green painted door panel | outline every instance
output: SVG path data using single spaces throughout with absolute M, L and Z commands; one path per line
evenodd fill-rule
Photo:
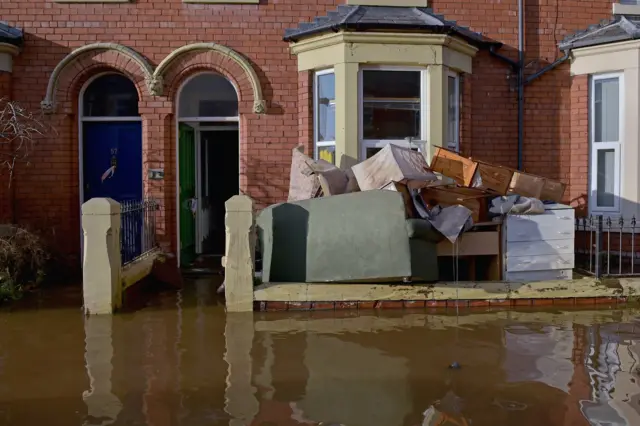
M 179 131 L 179 190 L 180 212 L 180 260 L 181 266 L 188 266 L 194 261 L 196 254 L 196 220 L 191 208 L 191 203 L 196 202 L 196 166 L 195 159 L 196 155 L 195 132 L 193 128 L 185 124 L 180 124 Z

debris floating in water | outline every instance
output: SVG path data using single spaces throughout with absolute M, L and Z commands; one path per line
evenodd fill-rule
M 453 363 L 449 365 L 449 369 L 460 369 L 461 367 L 459 363 L 454 361 Z

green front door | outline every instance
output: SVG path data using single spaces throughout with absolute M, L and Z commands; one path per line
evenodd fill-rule
M 188 266 L 194 261 L 196 254 L 196 223 L 195 216 L 196 190 L 196 158 L 195 132 L 192 127 L 181 123 L 179 129 L 179 190 L 180 212 L 180 260 L 181 266 Z

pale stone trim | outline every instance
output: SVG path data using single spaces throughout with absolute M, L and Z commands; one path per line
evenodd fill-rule
M 7 53 L 13 56 L 17 56 L 20 52 L 20 48 L 12 44 L 6 43 L 0 43 L 0 53 Z
M 613 3 L 612 6 L 612 15 L 640 15 L 640 5 Z
M 228 312 L 253 312 L 253 291 L 255 244 L 256 240 L 255 229 L 255 218 L 252 199 L 244 195 L 236 195 L 229 199 L 225 204 L 226 213 L 225 218 L 226 239 L 225 266 L 225 290 L 226 308 Z
M 355 5 L 378 6 L 384 6 L 407 7 L 427 7 L 428 3 L 427 0 L 346 0 L 346 5 Z
M 266 101 L 264 100 L 259 79 L 254 69 L 248 60 L 243 56 L 234 50 L 223 45 L 215 43 L 194 43 L 179 48 L 170 53 L 157 67 L 153 74 L 153 78 L 161 81 L 164 75 L 174 61 L 178 60 L 182 55 L 199 51 L 213 51 L 227 57 L 240 66 L 246 74 L 251 85 L 254 97 L 253 112 L 257 114 L 262 114 L 266 112 Z
M 45 99 L 41 102 L 41 107 L 46 111 L 51 112 L 54 107 L 56 87 L 60 76 L 63 70 L 68 66 L 76 62 L 84 54 L 94 51 L 106 50 L 118 52 L 130 58 L 138 65 L 144 76 L 149 90 L 152 91 L 152 87 L 154 83 L 153 76 L 153 69 L 141 55 L 131 48 L 115 43 L 109 43 L 100 42 L 90 44 L 77 48 L 70 53 L 57 64 L 50 76 L 46 91 Z
M 154 265 L 157 260 L 161 259 L 162 255 L 162 251 L 158 248 L 157 248 L 150 251 L 122 267 L 121 278 L 121 285 L 123 291 L 140 281 L 151 274 Z
M 470 56 L 474 56 L 479 49 L 463 41 L 451 36 L 435 34 L 393 33 L 374 33 L 368 32 L 350 33 L 342 32 L 333 34 L 326 34 L 294 43 L 290 43 L 290 47 L 291 53 L 295 55 L 333 45 L 355 43 L 382 44 L 413 45 L 422 45 L 443 46 Z
M 111 314 L 121 306 L 122 300 L 121 273 L 120 235 L 121 225 L 121 205 L 110 198 L 93 198 L 82 205 L 82 226 L 84 235 L 83 272 L 83 304 L 85 314 Z

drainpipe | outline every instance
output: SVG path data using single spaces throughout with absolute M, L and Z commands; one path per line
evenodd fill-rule
M 525 58 L 524 53 L 524 0 L 518 0 L 518 72 L 517 76 L 518 91 L 517 95 L 518 111 L 518 131 L 517 166 L 518 170 L 523 170 L 523 156 L 524 134 L 524 62 Z
M 518 60 L 515 61 L 505 56 L 500 54 L 495 50 L 495 46 L 491 46 L 489 50 L 490 54 L 495 57 L 508 64 L 517 75 L 516 82 L 517 86 L 518 132 L 517 159 L 517 167 L 519 171 L 523 169 L 524 126 L 524 87 L 536 79 L 560 65 L 569 59 L 571 53 L 570 49 L 565 51 L 565 53 L 562 57 L 525 79 L 524 74 L 525 63 L 524 46 L 524 0 L 518 0 Z

